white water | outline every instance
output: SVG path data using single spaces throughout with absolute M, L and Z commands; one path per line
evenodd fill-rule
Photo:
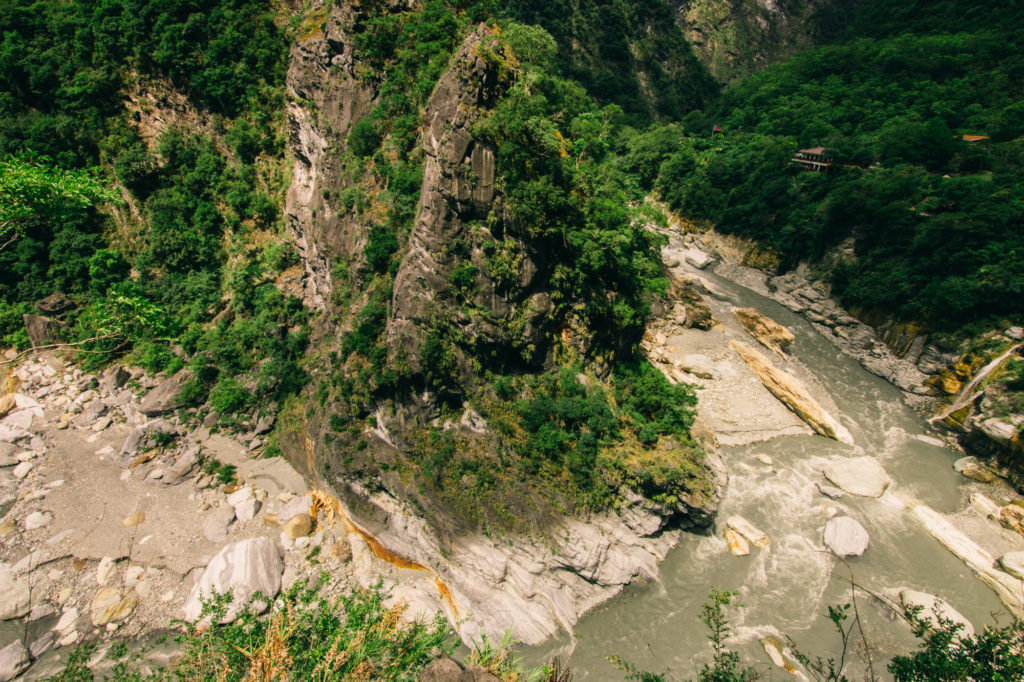
M 821 469 L 828 459 L 853 455 L 853 448 L 819 436 L 790 436 L 754 445 L 721 448 L 731 477 L 712 536 L 684 535 L 680 544 L 665 560 L 658 583 L 630 585 L 623 594 L 587 615 L 569 635 L 524 652 L 526 662 L 536 664 L 555 655 L 568 660 L 579 680 L 620 680 L 624 677 L 605 659 L 615 653 L 645 670 L 671 673 L 672 679 L 691 679 L 710 655 L 699 613 L 711 587 L 738 591 L 740 606 L 729 610 L 734 628 L 733 644 L 748 663 L 760 666 L 775 679 L 792 679 L 787 672 L 772 668 L 758 640 L 765 635 L 790 636 L 811 656 L 838 656 L 839 639 L 826 615 L 828 605 L 850 602 L 849 576 L 873 592 L 890 595 L 903 586 L 939 595 L 980 628 L 997 613 L 1008 620 L 1000 600 L 959 559 L 940 545 L 904 507 L 901 498 L 912 497 L 947 515 L 963 507 L 963 479 L 951 469 L 957 455 L 942 447 L 916 439 L 917 435 L 936 435 L 931 426 L 905 406 L 900 391 L 862 368 L 814 330 L 806 321 L 772 301 L 708 273 L 707 277 L 740 306 L 752 306 L 790 328 L 798 337 L 791 350 L 817 377 L 838 404 L 840 419 L 867 454 L 877 457 L 894 482 L 889 491 L 879 499 L 848 496 L 832 501 L 817 492 Z M 906 625 L 863 593 L 858 593 L 858 606 L 870 644 L 884 658 L 909 651 L 916 644 Z M 849 568 L 826 552 L 821 541 L 828 504 L 861 522 L 872 538 L 865 556 L 849 558 Z M 752 548 L 749 557 L 732 557 L 721 535 L 726 517 L 739 513 L 771 536 L 770 552 Z M 850 678 L 860 680 L 864 665 L 851 653 Z M 982 526 L 968 514 L 950 518 L 976 529 Z M 874 665 L 880 679 L 888 679 L 883 661 Z M 758 453 L 774 459 L 771 468 L 756 459 Z

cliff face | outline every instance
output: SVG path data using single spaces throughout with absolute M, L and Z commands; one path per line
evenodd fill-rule
M 378 98 L 373 84 L 356 78 L 352 39 L 348 31 L 356 17 L 351 5 L 327 1 L 316 4 L 325 17 L 323 28 L 292 46 L 287 81 L 290 150 L 295 159 L 292 182 L 286 196 L 285 217 L 306 268 L 304 302 L 315 309 L 326 310 L 334 285 L 332 270 L 333 259 L 359 254 L 366 237 L 365 231 L 354 212 L 333 207 L 330 197 L 344 182 L 337 152 L 355 123 L 370 112 Z
M 748 74 L 789 56 L 801 49 L 822 42 L 835 35 L 843 26 L 843 19 L 856 4 L 858 0 L 669 0 L 679 26 L 684 29 L 698 57 L 719 82 L 728 83 L 736 81 Z
M 307 363 L 315 385 L 282 418 L 281 448 L 309 477 L 333 493 L 349 528 L 356 573 L 367 586 L 380 579 L 424 616 L 443 609 L 467 642 L 483 634 L 497 638 L 510 628 L 521 640 L 534 643 L 573 625 L 582 614 L 638 578 L 651 579 L 681 529 L 708 526 L 722 482 L 707 465 L 695 464 L 688 479 L 641 492 L 634 478 L 618 484 L 616 510 L 573 518 L 564 514 L 574 503 L 556 489 L 543 493 L 507 467 L 508 439 L 466 403 L 466 387 L 478 386 L 488 369 L 498 374 L 542 371 L 553 366 L 552 340 L 584 346 L 589 330 L 555 316 L 549 290 L 551 258 L 509 215 L 495 145 L 478 132 L 482 122 L 511 88 L 518 61 L 490 27 L 476 26 L 456 48 L 419 114 L 418 142 L 408 158 L 422 162 L 422 181 L 412 227 L 398 230 L 390 267 L 371 272 L 367 264 L 373 229 L 386 219 L 373 204 L 388 188 L 374 165 L 394 151 L 385 140 L 374 157 L 354 158 L 349 148 L 355 126 L 386 109 L 381 77 L 354 47 L 362 18 L 358 7 L 331 5 L 322 28 L 293 46 L 288 77 L 290 135 L 295 164 L 285 215 L 306 266 L 305 300 L 322 312 Z M 369 353 L 345 350 L 368 308 L 378 310 L 375 345 Z M 429 470 L 437 456 L 481 467 L 443 484 Z M 670 442 L 665 452 L 649 447 L 637 461 L 641 470 L 661 457 L 678 460 L 683 449 Z M 354 189 L 369 197 L 370 209 L 347 208 L 336 197 Z M 377 382 L 389 371 L 405 383 L 385 395 Z M 499 479 L 486 495 L 475 482 L 489 476 Z M 409 11 L 405 4 L 382 11 Z
M 502 195 L 495 184 L 495 149 L 491 144 L 474 138 L 473 128 L 482 115 L 495 105 L 510 83 L 481 55 L 494 47 L 484 45 L 490 32 L 482 25 L 466 39 L 434 90 L 423 116 L 422 144 L 426 155 L 418 215 L 396 278 L 387 335 L 388 355 L 416 376 L 427 374 L 432 391 L 451 391 L 453 383 L 469 382 L 483 368 L 501 369 L 507 362 L 544 361 L 544 314 L 551 306 L 538 275 L 537 259 L 523 238 L 488 226 L 499 224 L 503 209 Z M 459 376 L 444 376 L 439 368 L 431 366 L 425 346 L 431 338 L 454 354 L 454 366 L 445 371 Z M 496 277 L 484 251 L 487 247 L 509 255 L 507 279 Z M 513 58 L 499 51 L 493 58 L 505 61 Z

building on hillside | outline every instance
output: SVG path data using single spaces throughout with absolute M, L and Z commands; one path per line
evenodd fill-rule
M 792 162 L 801 165 L 804 169 L 816 172 L 826 173 L 830 171 L 832 164 L 831 156 L 827 154 L 823 147 L 815 147 L 813 148 L 801 149 L 792 157 Z

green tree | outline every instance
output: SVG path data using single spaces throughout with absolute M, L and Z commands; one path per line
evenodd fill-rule
M 96 178 L 94 170 L 67 170 L 51 166 L 45 157 L 38 158 L 10 156 L 0 160 L 0 251 L 23 235 L 26 229 L 34 223 L 59 218 L 68 211 L 84 209 L 97 203 L 118 200 L 115 192 Z

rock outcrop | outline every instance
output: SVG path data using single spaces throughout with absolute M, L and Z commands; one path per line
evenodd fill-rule
M 784 357 L 787 350 L 795 339 L 793 333 L 783 326 L 752 308 L 737 308 L 732 311 L 744 327 L 756 340 L 779 356 Z
M 820 406 L 801 382 L 788 373 L 774 366 L 768 358 L 742 342 L 731 340 L 728 345 L 743 358 L 757 375 L 767 389 L 819 434 L 853 446 L 853 439 L 848 430 Z

